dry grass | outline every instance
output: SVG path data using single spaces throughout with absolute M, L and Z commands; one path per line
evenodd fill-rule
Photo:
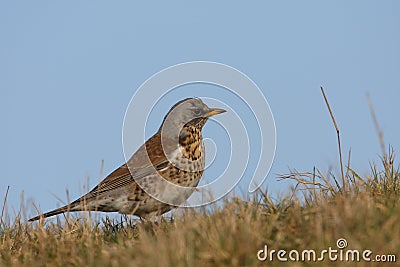
M 254 266 L 260 264 L 256 254 L 266 244 L 272 249 L 300 250 L 307 249 L 320 250 L 335 247 L 337 238 L 346 238 L 351 249 L 369 249 L 375 254 L 399 254 L 400 247 L 400 205 L 398 205 L 400 192 L 400 177 L 398 169 L 394 167 L 394 155 L 392 150 L 390 155 L 382 157 L 382 167 L 372 166 L 371 176 L 362 178 L 350 168 L 346 176 L 346 192 L 340 191 L 334 177 L 325 177 L 317 169 L 309 173 L 292 173 L 282 178 L 295 180 L 298 184 L 291 194 L 279 200 L 272 201 L 265 192 L 258 192 L 253 199 L 245 200 L 238 197 L 225 201 L 223 207 L 198 210 L 187 210 L 175 218 L 164 218 L 159 224 L 136 222 L 127 217 L 123 217 L 119 220 L 96 220 L 87 219 L 49 220 L 44 223 L 25 223 L 18 219 L 9 224 L 3 222 L 0 228 L 0 266 Z M 293 266 L 311 264 L 291 262 Z M 281 265 L 276 260 L 270 265 Z M 364 266 L 366 262 L 360 262 L 358 266 Z M 342 267 L 345 262 L 336 263 Z M 391 266 L 388 262 L 383 266 Z M 347 265 L 354 266 L 355 262 Z M 371 263 L 367 266 L 375 266 Z

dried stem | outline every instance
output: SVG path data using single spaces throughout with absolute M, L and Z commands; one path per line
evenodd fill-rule
M 337 135 L 338 144 L 339 156 L 341 171 L 342 180 L 342 184 L 343 192 L 346 192 L 346 186 L 344 173 L 343 164 L 341 147 L 340 136 L 339 128 L 338 127 L 335 118 L 331 109 L 327 98 L 324 91 L 323 87 L 322 86 L 320 87 L 324 98 L 328 109 L 334 125 Z
M 0 219 L 0 224 L 4 223 L 3 222 L 3 218 L 5 210 L 7 199 L 10 186 L 8 186 L 6 192 L 5 198 L 4 198 L 2 211 Z
M 385 144 L 382 130 L 381 129 L 378 122 L 373 104 L 371 99 L 368 93 L 367 92 L 367 96 L 368 104 L 375 128 L 378 136 L 381 148 L 382 154 L 385 158 L 386 153 L 385 148 Z

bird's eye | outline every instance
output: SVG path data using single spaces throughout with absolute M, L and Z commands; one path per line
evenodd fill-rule
M 195 115 L 200 115 L 201 113 L 201 109 L 197 108 L 199 109 L 195 109 L 194 112 Z

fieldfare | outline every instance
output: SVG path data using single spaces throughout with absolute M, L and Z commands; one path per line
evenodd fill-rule
M 32 221 L 66 212 L 87 211 L 118 212 L 124 214 L 135 215 L 145 219 L 149 219 L 162 214 L 185 202 L 196 188 L 203 173 L 205 164 L 205 150 L 202 138 L 202 129 L 209 117 L 226 111 L 216 108 L 210 108 L 198 98 L 187 98 L 176 103 L 166 115 L 158 131 L 141 146 L 127 162 L 110 174 L 88 193 L 68 205 L 29 219 Z

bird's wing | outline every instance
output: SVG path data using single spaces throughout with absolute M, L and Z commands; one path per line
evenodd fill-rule
M 110 174 L 88 193 L 72 203 L 71 204 L 77 203 L 86 200 L 99 197 L 102 194 L 125 186 L 131 184 L 137 185 L 135 181 L 164 168 L 168 166 L 169 162 L 161 148 L 161 141 L 160 134 L 156 134 L 148 140 L 145 144 L 141 146 L 131 158 L 128 163 L 121 166 Z
M 95 198 L 105 192 L 122 187 L 130 183 L 132 183 L 133 179 L 129 170 L 126 166 L 126 164 L 124 164 L 109 175 L 95 187 L 88 193 L 81 198 L 82 199 L 86 199 Z
M 80 206 L 82 202 L 95 199 L 108 192 L 130 185 L 134 188 L 138 186 L 135 180 L 140 179 L 148 175 L 164 168 L 170 164 L 164 153 L 163 149 L 161 147 L 161 137 L 160 133 L 157 133 L 152 137 L 143 145 L 142 145 L 130 159 L 127 164 L 125 164 L 116 169 L 88 193 L 68 205 L 44 214 L 31 218 L 29 221 L 37 220 L 43 217 L 47 217 L 70 211 L 84 210 Z M 177 143 L 167 139 L 167 142 L 162 142 L 167 148 Z
M 129 169 L 126 164 L 123 165 L 117 169 L 95 187 L 87 194 L 77 201 L 78 203 L 83 199 L 87 200 L 90 199 L 95 198 L 106 192 L 123 187 L 132 183 L 136 184 L 135 180 L 140 179 L 148 175 L 153 173 L 157 170 L 163 169 L 169 162 L 165 161 L 155 166 L 151 165 L 152 166 L 147 166 L 131 173 Z

